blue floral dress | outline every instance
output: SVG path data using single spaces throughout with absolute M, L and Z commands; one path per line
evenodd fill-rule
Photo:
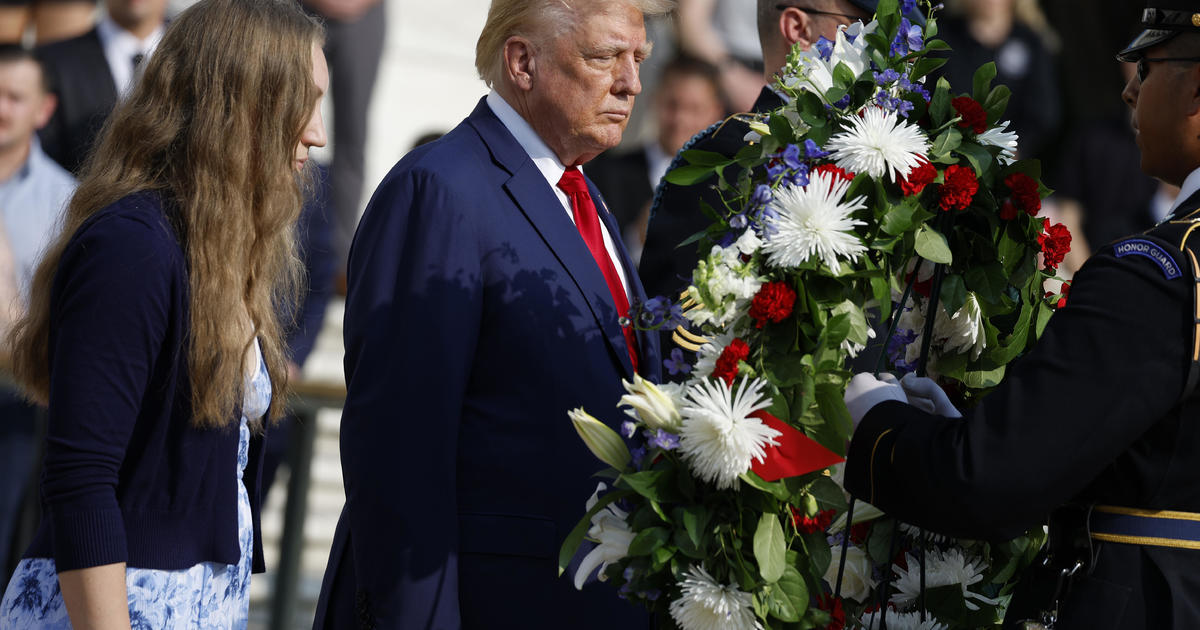
M 248 595 L 253 549 L 252 517 L 248 494 L 241 477 L 247 464 L 250 434 L 248 423 L 264 416 L 269 406 L 272 393 L 270 382 L 257 340 L 254 346 L 256 368 L 247 378 L 241 421 L 237 463 L 238 493 L 238 530 L 241 558 L 236 566 L 206 562 L 182 570 L 126 568 L 126 582 L 132 630 L 241 630 L 247 627 L 249 602 Z M 61 593 L 54 560 L 46 558 L 26 558 L 19 563 L 0 603 L 0 630 L 72 630 Z

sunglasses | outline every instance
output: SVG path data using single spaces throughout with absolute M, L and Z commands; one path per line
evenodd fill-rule
M 1136 63 L 1136 73 L 1139 83 L 1144 82 L 1148 74 L 1149 69 L 1147 64 L 1151 62 L 1200 62 L 1200 57 L 1172 57 L 1154 58 L 1142 57 Z
M 780 3 L 775 5 L 775 9 L 781 11 L 790 8 L 794 8 L 806 13 L 813 14 L 833 16 L 846 18 L 855 21 L 863 19 L 861 16 L 835 12 L 826 11 L 812 8 Z

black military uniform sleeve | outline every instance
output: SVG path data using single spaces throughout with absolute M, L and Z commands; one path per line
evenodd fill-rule
M 867 414 L 852 437 L 845 478 L 846 486 L 853 494 L 908 522 L 952 536 L 981 539 L 1010 538 L 1039 523 L 1055 507 L 1079 496 L 1105 474 L 1116 479 L 1150 469 L 1144 460 L 1153 449 L 1131 448 L 1157 423 L 1170 416 L 1181 395 L 1190 358 L 1186 348 L 1191 337 L 1191 275 L 1183 255 L 1164 240 L 1148 236 L 1173 258 L 1181 273 L 1173 279 L 1157 261 L 1141 255 L 1117 256 L 1112 245 L 1100 250 L 1077 274 L 1068 305 L 1055 315 L 1035 349 L 1012 365 L 1004 382 L 961 420 L 934 416 L 898 402 L 880 404 Z

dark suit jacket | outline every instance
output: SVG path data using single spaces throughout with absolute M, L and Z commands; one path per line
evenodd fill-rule
M 598 481 L 591 475 L 602 466 L 582 444 L 566 414 L 580 405 L 615 428 L 622 414 L 614 408 L 632 371 L 607 283 L 578 232 L 537 167 L 482 99 L 472 115 L 442 139 L 409 152 L 381 183 L 368 206 L 351 251 L 344 330 L 348 395 L 340 429 L 346 499 L 335 537 L 315 624 L 315 628 L 446 629 L 559 629 L 567 618 L 576 629 L 646 628 L 648 616 L 617 598 L 611 587 L 594 585 L 576 592 L 568 576 L 557 578 L 556 559 L 560 544 L 584 512 L 584 504 Z M 657 379 L 660 361 L 654 336 L 638 334 L 644 376 Z M 644 297 L 609 212 L 599 214 L 614 237 L 636 298 Z
M 648 162 L 646 152 L 642 146 L 632 151 L 615 153 L 611 152 L 603 153 L 585 165 L 587 175 L 601 193 L 617 221 L 622 233 L 637 220 L 651 200 L 654 192 L 648 177 Z
M 1099 249 L 1076 274 L 1067 305 L 1052 318 L 1036 348 L 1012 365 L 1004 382 L 959 420 L 933 416 L 899 402 L 881 403 L 867 413 L 852 437 L 845 474 L 846 489 L 902 520 L 942 533 L 972 539 L 1010 538 L 1045 521 L 1051 510 L 1065 503 L 1099 504 L 1156 510 L 1200 511 L 1200 393 L 1183 394 L 1193 337 L 1193 280 L 1187 256 L 1177 248 L 1200 207 L 1199 193 L 1181 206 L 1180 222 L 1165 224 L 1135 238 L 1152 242 L 1176 263 L 1173 267 L 1151 257 L 1117 252 L 1112 244 Z M 1055 627 L 1071 630 L 1200 628 L 1200 577 L 1195 550 L 1097 542 L 1095 559 L 1086 574 L 1077 574 Z M 1016 596 L 1008 616 L 1012 622 L 1032 612 L 1030 604 Z
M 89 152 L 100 129 L 117 102 L 116 87 L 97 30 L 93 30 L 80 36 L 44 46 L 37 51 L 52 78 L 58 97 L 58 105 L 48 125 L 39 132 L 45 152 L 65 168 L 78 176 L 83 162 Z
M 645 244 L 639 266 L 639 273 L 648 294 L 652 296 L 663 295 L 675 300 L 683 289 L 690 283 L 691 275 L 700 257 L 697 244 L 678 247 L 684 240 L 705 229 L 713 222 L 701 209 L 702 200 L 714 208 L 723 208 L 716 190 L 716 175 L 692 186 L 678 186 L 663 181 L 656 192 Z M 748 125 L 737 117 L 731 117 L 696 136 L 684 148 L 714 152 L 732 158 L 745 144 L 744 137 L 749 130 Z M 752 109 L 756 113 L 770 111 L 782 105 L 780 97 L 768 88 L 764 88 Z M 724 172 L 728 180 L 733 181 L 737 175 L 733 169 Z M 671 168 L 683 165 L 683 161 L 677 156 Z

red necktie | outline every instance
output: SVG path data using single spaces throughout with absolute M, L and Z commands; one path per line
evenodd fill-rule
M 606 281 L 618 313 L 618 317 L 628 317 L 629 304 L 625 290 L 611 258 L 605 247 L 597 210 L 590 195 L 586 182 L 582 174 L 577 168 L 572 166 L 566 169 L 558 184 L 559 188 L 564 191 L 570 200 L 577 228 L 603 275 Z M 638 360 L 636 348 L 636 338 L 632 326 L 621 326 L 634 372 L 638 372 Z

